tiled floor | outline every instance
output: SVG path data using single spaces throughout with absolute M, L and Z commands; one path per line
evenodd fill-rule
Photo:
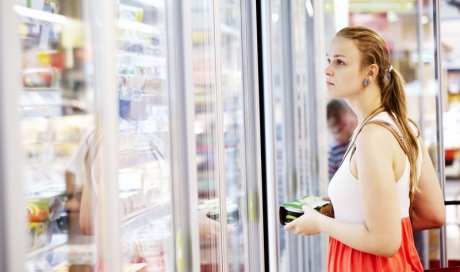
M 446 228 L 447 246 L 448 260 L 460 260 L 460 206 L 458 205 L 456 206 L 447 206 L 446 211 Z M 456 179 L 454 180 L 447 180 L 445 188 L 445 200 L 460 200 L 460 179 Z

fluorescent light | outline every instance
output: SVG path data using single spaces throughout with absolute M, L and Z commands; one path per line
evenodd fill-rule
M 164 3 L 163 1 L 155 0 L 136 0 L 136 2 L 146 5 L 155 7 L 159 8 L 163 8 L 164 7 Z
M 307 0 L 305 3 L 306 9 L 309 16 L 309 17 L 313 17 L 314 13 L 313 8 L 311 1 L 312 0 Z
M 16 4 L 13 8 L 16 12 L 18 15 L 35 19 L 52 23 L 67 24 L 68 20 L 65 16 L 48 12 L 43 11 L 29 8 L 17 5 Z
M 395 12 L 391 12 L 391 11 L 387 13 L 387 18 L 389 22 L 395 22 L 399 20 L 399 17 Z
M 421 23 L 424 24 L 428 24 L 430 21 L 429 17 L 424 15 L 421 17 Z

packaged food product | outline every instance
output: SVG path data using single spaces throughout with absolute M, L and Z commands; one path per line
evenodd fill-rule
M 302 206 L 307 205 L 313 208 L 319 212 L 328 216 L 332 216 L 333 212 L 332 206 L 330 202 L 322 199 L 322 198 L 315 196 L 308 196 L 289 202 L 282 204 L 279 209 L 279 216 L 280 224 L 284 225 L 294 220 L 303 215 L 304 212 Z
M 206 216 L 214 220 L 218 221 L 220 217 L 220 204 L 219 199 L 212 199 L 204 201 L 200 204 L 199 205 L 198 209 L 206 211 Z M 230 225 L 237 225 L 239 221 L 239 210 L 237 205 L 228 199 L 226 204 L 227 216 L 227 223 Z
M 29 245 L 31 250 L 37 249 L 46 245 L 51 242 L 52 235 L 50 226 L 49 222 L 30 222 L 28 223 L 29 227 L 30 243 Z

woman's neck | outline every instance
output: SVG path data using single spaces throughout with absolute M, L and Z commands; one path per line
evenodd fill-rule
M 364 92 L 362 92 L 360 96 L 355 97 L 347 99 L 348 103 L 356 115 L 357 117 L 358 124 L 360 124 L 371 114 L 377 109 L 382 107 L 382 103 L 380 94 L 380 90 L 371 88 L 370 89 L 370 85 Z

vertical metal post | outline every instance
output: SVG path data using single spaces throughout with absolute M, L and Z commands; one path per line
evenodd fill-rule
M 314 12 L 312 35 L 315 42 L 313 50 L 314 54 L 314 69 L 313 76 L 315 80 L 313 88 L 316 90 L 316 95 L 314 103 L 317 105 L 314 118 L 315 116 L 317 120 L 326 120 L 326 111 L 327 97 L 322 90 L 325 88 L 324 82 L 326 82 L 323 63 L 326 54 L 325 43 L 325 14 L 324 1 L 320 0 L 312 0 Z M 317 165 L 315 171 L 316 176 L 312 178 L 318 183 L 315 192 L 319 195 L 327 195 L 329 181 L 328 174 L 328 167 L 327 156 L 322 156 L 318 154 L 327 154 L 327 134 L 328 132 L 326 122 L 317 121 L 316 126 L 316 153 L 317 156 L 316 161 Z M 318 271 L 325 271 L 327 266 L 327 261 L 329 242 L 329 238 L 325 235 L 321 235 L 320 242 L 321 253 L 319 255 L 321 260 L 315 260 L 314 269 Z M 320 262 L 320 267 L 316 266 Z M 317 254 L 315 258 L 319 258 Z
M 251 162 L 252 167 L 244 167 L 246 173 L 245 177 L 246 181 L 249 220 L 248 224 L 247 244 L 248 252 L 246 253 L 247 271 L 265 271 L 264 262 L 264 241 L 263 214 L 260 209 L 262 208 L 262 193 L 261 144 L 260 120 L 259 111 L 259 84 L 258 80 L 259 76 L 257 40 L 256 9 L 256 0 L 247 1 L 240 0 L 242 15 L 241 29 L 242 37 L 242 61 L 244 100 L 244 107 L 245 159 L 242 161 Z M 258 256 L 258 258 L 253 258 L 253 256 Z
M 438 174 L 442 192 L 443 192 L 443 199 L 445 192 L 445 172 L 444 174 L 445 166 L 443 128 L 443 97 L 441 68 L 442 62 L 441 64 L 440 27 L 440 9 L 439 0 L 433 0 L 433 26 L 434 30 L 435 52 L 435 76 L 437 84 L 436 107 L 437 133 L 437 137 L 438 147 L 437 152 L 438 170 Z M 446 235 L 446 230 L 444 225 L 440 230 L 440 261 L 441 267 L 447 267 L 447 258 Z
M 266 194 L 266 208 L 265 212 L 267 219 L 266 221 L 268 225 L 267 229 L 268 234 L 264 237 L 271 237 L 268 239 L 268 250 L 265 251 L 270 258 L 267 257 L 268 260 L 266 270 L 269 271 L 279 271 L 279 239 L 278 230 L 276 193 L 277 187 L 275 169 L 275 141 L 274 137 L 275 133 L 274 120 L 274 101 L 272 85 L 272 74 L 271 41 L 271 20 L 271 0 L 261 1 L 261 8 L 262 40 L 262 53 L 263 87 L 262 99 L 263 109 L 263 121 L 265 146 L 263 146 L 265 153 L 265 160 L 266 178 L 265 182 Z
M 417 79 L 420 84 L 418 90 L 419 88 L 418 105 L 418 122 L 421 133 L 421 135 L 424 135 L 424 129 L 425 125 L 424 108 L 425 97 L 424 76 L 423 49 L 423 25 L 422 21 L 423 13 L 423 5 L 422 1 L 417 1 L 416 12 L 417 10 L 417 21 L 416 25 L 417 41 Z M 415 243 L 421 259 L 422 263 L 424 267 L 428 267 L 429 263 L 428 238 L 428 231 L 420 231 L 414 233 L 414 237 Z
M 195 106 L 192 78 L 192 44 L 191 15 L 192 7 L 190 1 L 182 0 L 166 1 L 168 24 L 168 86 L 170 93 L 171 160 L 175 164 L 171 169 L 173 187 L 172 188 L 174 202 L 173 207 L 174 226 L 175 230 L 176 262 L 175 271 L 180 272 L 187 271 L 200 272 L 200 261 L 199 236 L 197 206 L 197 185 L 196 152 L 195 146 L 196 142 L 194 126 Z
M 18 30 L 18 23 L 13 8 L 16 1 L 10 0 L 1 0 L 0 5 L 0 117 L 0 217 L 0 261 L 0 271 L 25 271 L 26 235 L 26 218 L 23 185 L 24 178 L 22 174 L 23 153 L 19 143 L 20 120 L 18 108 L 20 88 L 20 72 L 21 56 Z
M 283 74 L 282 75 L 284 79 L 282 87 L 283 107 L 283 142 L 286 161 L 285 174 L 286 179 L 282 185 L 285 189 L 285 198 L 283 201 L 295 199 L 299 197 L 296 193 L 298 190 L 298 172 L 296 168 L 296 148 L 298 145 L 297 135 L 298 131 L 296 127 L 297 122 L 297 99 L 295 91 L 296 73 L 293 61 L 295 57 L 293 53 L 294 45 L 293 20 L 292 6 L 294 1 L 281 1 L 280 5 L 281 7 L 279 16 L 281 24 L 281 38 Z M 289 271 L 299 271 L 304 260 L 297 255 L 302 251 L 302 240 L 298 236 L 291 233 L 285 233 L 288 260 L 287 265 Z M 273 118 L 272 122 L 276 123 Z
M 424 95 L 423 86 L 424 74 L 423 70 L 424 66 L 423 61 L 423 24 L 422 20 L 423 14 L 423 5 L 422 1 L 417 1 L 417 22 L 416 26 L 417 38 L 417 53 L 418 57 L 417 64 L 417 79 L 420 83 L 419 107 L 419 121 L 418 121 L 420 129 L 423 136 L 424 128 Z
M 91 1 L 93 20 L 92 38 L 95 55 L 94 62 L 94 84 L 96 104 L 95 113 L 96 128 L 102 131 L 104 139 L 101 143 L 99 161 L 102 173 L 99 188 L 98 199 L 96 209 L 96 231 L 98 254 L 105 264 L 106 271 L 122 271 L 121 254 L 121 238 L 120 219 L 118 177 L 118 143 L 117 139 L 118 123 L 118 97 L 115 80 L 116 68 L 115 48 L 116 44 L 115 33 L 116 20 L 114 12 L 115 1 Z

